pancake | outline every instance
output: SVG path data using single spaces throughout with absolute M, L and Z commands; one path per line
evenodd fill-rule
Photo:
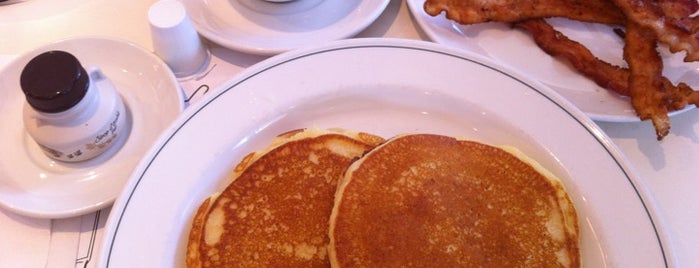
M 296 131 L 280 135 L 266 150 L 250 154 L 235 168 L 232 181 L 220 194 L 216 194 L 204 201 L 197 211 L 190 231 L 186 257 L 187 267 L 329 267 L 329 259 L 327 255 L 329 217 L 333 206 L 337 183 L 350 163 L 381 142 L 382 138 L 364 133 L 352 133 L 345 131 L 330 131 L 313 129 Z
M 398 136 L 377 147 L 351 165 L 339 185 L 330 222 L 330 258 L 332 267 L 580 267 L 579 239 L 577 217 L 574 206 L 560 181 L 540 166 L 520 153 L 514 154 L 502 149 L 476 142 L 429 134 Z

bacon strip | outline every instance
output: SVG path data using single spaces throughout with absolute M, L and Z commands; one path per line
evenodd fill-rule
M 681 109 L 691 104 L 699 106 L 699 92 L 694 90 L 684 83 L 680 83 L 676 86 L 662 75 L 663 66 L 661 58 L 656 49 L 659 40 L 669 44 L 672 51 L 684 50 L 688 52 L 685 60 L 699 60 L 699 18 L 689 17 L 699 9 L 699 4 L 693 0 L 599 0 L 585 1 L 563 0 L 527 1 L 505 0 L 500 1 L 456 0 L 426 0 L 424 8 L 428 14 L 435 16 L 445 10 L 447 18 L 462 24 L 470 24 L 491 21 L 508 22 L 531 33 L 537 45 L 550 55 L 569 62 L 575 69 L 601 86 L 622 95 L 630 97 L 632 105 L 641 120 L 652 120 L 659 141 L 669 133 L 670 123 L 667 113 Z M 612 24 L 626 26 L 624 54 L 624 58 L 629 65 L 629 69 L 612 65 L 597 58 L 583 45 L 566 37 L 543 20 L 550 17 L 563 17 L 581 21 Z
M 604 0 L 538 0 L 532 1 L 510 0 L 495 1 L 473 0 L 426 0 L 423 7 L 427 14 L 435 16 L 444 11 L 447 18 L 462 24 L 471 24 L 491 21 L 508 22 L 513 22 L 525 19 L 557 17 L 564 17 L 587 22 L 598 22 L 612 24 L 623 24 L 625 20 L 624 13 L 611 2 Z
M 667 91 L 663 87 L 662 74 L 663 66 L 662 59 L 656 49 L 657 43 L 655 37 L 650 30 L 632 22 L 627 24 L 627 29 L 625 37 L 624 58 L 627 62 L 631 71 L 631 75 L 629 81 L 631 103 L 640 119 L 643 120 L 651 119 L 656 131 L 657 139 L 660 140 L 669 133 L 670 125 L 667 108 L 665 104 L 665 99 Z
M 556 30 L 543 19 L 533 19 L 517 22 L 512 25 L 527 30 L 532 36 L 537 45 L 548 54 L 555 57 L 566 61 L 579 72 L 600 86 L 625 96 L 629 96 L 628 82 L 630 73 L 627 69 L 610 64 L 598 58 L 586 47 L 580 43 L 570 39 L 562 33 Z
M 631 70 L 610 64 L 596 57 L 583 45 L 568 38 L 563 34 L 557 31 L 543 19 L 531 19 L 512 24 L 516 27 L 527 30 L 540 48 L 550 55 L 568 62 L 578 71 L 601 86 L 622 95 L 631 97 L 632 105 L 642 120 L 650 119 L 656 128 L 656 133 L 659 140 L 668 134 L 670 126 L 667 112 L 680 110 L 691 104 L 699 106 L 699 93 L 683 83 L 679 83 L 676 87 L 668 78 L 662 76 L 662 60 L 655 49 L 656 41 L 648 31 L 641 31 L 632 27 L 626 35 L 625 60 L 633 62 Z
M 699 33 L 696 32 L 699 27 L 699 19 L 689 17 L 699 9 L 699 4 L 694 0 L 610 0 L 623 12 L 627 19 L 641 26 L 649 29 L 655 34 L 659 41 L 669 46 L 670 51 L 675 52 L 686 51 L 685 61 L 699 61 Z

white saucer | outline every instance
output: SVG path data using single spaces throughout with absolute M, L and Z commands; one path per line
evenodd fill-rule
M 271 55 L 306 46 L 350 37 L 355 35 L 368 26 L 383 12 L 390 0 L 298 0 L 281 3 L 276 3 L 259 0 L 212 0 L 208 1 L 194 0 L 183 0 L 189 16 L 200 34 L 214 42 L 231 49 L 253 54 Z
M 110 205 L 123 188 L 131 172 L 142 156 L 165 128 L 180 114 L 184 107 L 183 97 L 174 76 L 163 62 L 153 54 L 138 46 L 121 40 L 96 37 L 63 40 L 40 47 L 17 58 L 0 71 L 0 147 L 4 151 L 0 156 L 0 205 L 19 214 L 42 218 L 64 218 L 91 212 Z M 129 136 L 120 142 L 122 146 L 116 146 L 94 159 L 77 163 L 66 163 L 54 161 L 44 155 L 24 130 L 22 120 L 22 107 L 25 101 L 19 85 L 19 77 L 22 69 L 30 59 L 42 52 L 49 50 L 64 50 L 76 56 L 84 66 L 98 66 L 112 80 L 126 104 L 132 123 Z

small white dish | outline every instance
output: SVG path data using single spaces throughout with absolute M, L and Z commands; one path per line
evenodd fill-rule
M 263 149 L 275 135 L 294 129 L 310 127 L 354 129 L 388 137 L 403 133 L 434 133 L 472 139 L 491 144 L 515 146 L 557 175 L 565 185 L 577 209 L 580 221 L 582 262 L 588 267 L 667 267 L 672 261 L 672 251 L 668 249 L 666 234 L 652 198 L 643 182 L 602 130 L 582 112 L 552 90 L 533 79 L 511 71 L 480 55 L 434 43 L 400 39 L 358 38 L 329 43 L 323 46 L 289 52 L 250 67 L 189 108 L 155 144 L 136 169 L 124 191 L 114 204 L 104 234 L 99 267 L 184 267 L 185 249 L 194 212 L 206 197 L 226 187 L 231 169 L 249 152 Z
M 4 151 L 0 156 L 0 205 L 16 213 L 39 218 L 61 218 L 75 216 L 94 211 L 110 205 L 123 188 L 131 172 L 142 156 L 165 128 L 180 114 L 184 107 L 183 96 L 174 76 L 163 62 L 153 54 L 138 46 L 122 40 L 98 37 L 87 37 L 59 41 L 42 46 L 20 56 L 8 64 L 0 73 L 0 147 Z M 98 157 L 84 162 L 70 163 L 54 161 L 44 154 L 24 130 L 22 119 L 22 108 L 25 101 L 19 85 L 19 76 L 26 63 L 38 53 L 50 50 L 64 50 L 76 56 L 84 66 L 99 66 L 108 78 L 112 80 L 123 99 L 132 122 L 129 135 L 118 141 L 114 146 Z
M 207 1 L 193 0 L 182 0 L 198 32 L 208 39 L 227 48 L 252 54 L 271 55 L 306 46 L 350 37 L 355 35 L 368 26 L 381 14 L 388 4 L 390 0 L 299 0 L 283 2 L 272 2 L 260 0 L 211 0 Z
M 407 0 L 408 7 L 418 23 L 430 39 L 438 43 L 472 51 L 488 57 L 542 82 L 551 87 L 572 102 L 594 120 L 613 122 L 635 122 L 639 120 L 628 98 L 612 93 L 596 84 L 561 61 L 550 56 L 540 49 L 526 32 L 511 27 L 503 23 L 494 22 L 471 25 L 462 25 L 446 19 L 443 14 L 433 17 L 425 13 L 423 8 L 424 0 Z M 606 61 L 619 66 L 627 66 L 622 56 L 624 42 L 609 25 L 585 23 L 559 18 L 548 20 L 556 29 L 589 48 L 596 56 Z M 660 52 L 664 59 L 664 75 L 672 82 L 682 81 L 699 90 L 699 62 L 685 63 L 682 58 L 684 54 L 673 54 L 661 47 Z M 670 113 L 671 116 L 694 108 L 692 104 L 685 109 Z

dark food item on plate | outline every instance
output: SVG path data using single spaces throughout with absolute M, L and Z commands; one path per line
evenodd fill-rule
M 691 16 L 699 10 L 699 3 L 695 0 L 609 0 L 622 10 L 628 21 L 638 24 L 639 27 L 646 28 L 654 33 L 654 36 L 661 42 L 667 45 L 672 52 L 678 52 L 682 51 L 686 52 L 685 61 L 699 61 L 699 34 L 697 31 L 699 28 L 699 20 Z
M 471 24 L 491 21 L 514 22 L 526 19 L 554 17 L 567 17 L 581 21 L 611 23 L 616 24 L 622 23 L 626 20 L 623 14 L 613 3 L 603 0 L 555 0 L 533 1 L 510 0 L 504 1 L 464 0 L 431 0 L 425 2 L 424 9 L 426 13 L 435 16 L 446 10 L 447 18 L 463 24 Z
M 630 97 L 632 106 L 641 120 L 651 120 L 655 128 L 657 139 L 662 140 L 669 132 L 671 124 L 667 113 L 683 109 L 688 105 L 699 106 L 699 93 L 684 83 L 674 85 L 662 75 L 663 66 L 656 49 L 658 42 L 668 45 L 672 52 L 686 52 L 685 61 L 699 61 L 699 21 L 694 15 L 699 9 L 699 3 L 693 0 L 672 1 L 668 0 L 655 1 L 645 0 L 598 0 L 586 1 L 564 0 L 495 2 L 474 0 L 425 0 L 424 9 L 427 14 L 435 16 L 445 12 L 445 17 L 463 25 L 489 21 L 496 21 L 510 23 L 530 32 L 538 45 L 545 51 L 551 55 L 569 62 L 571 66 L 601 86 L 617 93 Z M 581 44 L 569 39 L 541 19 L 559 17 L 591 23 L 603 23 L 626 28 L 624 54 L 624 58 L 629 65 L 629 69 L 613 66 L 597 58 Z

